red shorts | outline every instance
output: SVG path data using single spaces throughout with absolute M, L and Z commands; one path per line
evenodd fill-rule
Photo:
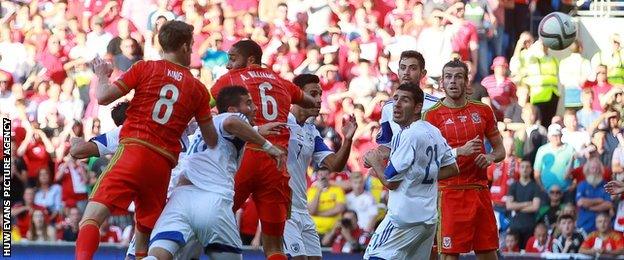
M 244 151 L 242 163 L 235 177 L 234 211 L 238 210 L 245 201 L 251 195 L 257 209 L 259 218 L 263 224 L 263 233 L 280 237 L 283 233 L 283 226 L 290 215 L 291 197 L 291 190 L 288 183 L 290 178 L 284 165 L 281 169 L 277 169 L 276 161 L 265 152 L 249 148 Z M 282 226 L 280 231 L 278 226 L 276 230 L 269 230 L 264 226 L 273 227 L 277 224 Z
M 457 189 L 448 188 L 440 190 L 440 205 L 441 210 L 440 221 L 441 225 L 438 228 L 438 238 L 437 245 L 441 253 L 448 254 L 468 253 L 474 250 L 476 253 L 498 249 L 498 232 L 490 197 L 490 192 L 487 188 L 479 189 Z
M 120 144 L 108 167 L 100 176 L 95 184 L 90 200 L 104 204 L 114 214 L 119 214 L 127 211 L 129 205 L 133 200 L 135 203 L 135 219 L 139 230 L 146 233 L 150 232 L 156 222 L 166 203 L 166 196 L 172 165 L 168 159 L 155 151 L 140 144 L 132 143 L 128 144 Z

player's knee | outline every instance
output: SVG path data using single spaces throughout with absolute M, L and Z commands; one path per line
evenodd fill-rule
M 96 222 L 98 226 L 109 216 L 110 212 L 110 210 L 104 204 L 92 201 L 87 204 L 87 205 L 83 214 L 82 221 L 80 222 L 84 222 L 88 220 L 91 220 Z
M 282 237 L 284 232 L 285 224 L 285 222 L 278 222 L 280 223 L 271 222 L 261 221 L 261 226 L 262 232 L 264 235 L 276 237 Z

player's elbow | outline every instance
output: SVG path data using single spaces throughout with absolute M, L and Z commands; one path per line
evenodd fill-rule
M 111 100 L 111 99 L 101 95 L 98 95 L 97 97 L 98 105 L 100 105 L 105 106 L 110 104 L 113 100 Z

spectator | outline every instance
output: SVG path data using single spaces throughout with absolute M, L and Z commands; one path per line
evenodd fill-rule
M 464 2 L 457 2 L 446 10 L 447 15 L 443 16 L 451 23 L 450 29 L 453 36 L 451 41 L 453 52 L 458 53 L 462 61 L 470 61 L 471 63 L 470 69 L 473 79 L 477 72 L 477 67 L 479 56 L 479 41 L 477 29 L 475 25 L 464 18 L 466 9 Z
M 492 107 L 498 120 L 502 122 L 505 112 L 512 102 L 512 100 L 517 100 L 516 94 L 517 90 L 515 85 L 507 75 L 508 69 L 507 61 L 503 55 L 495 58 L 491 67 L 495 74 L 486 77 L 481 81 L 481 85 L 486 89 L 491 100 Z
M 505 253 L 520 253 L 519 240 L 519 236 L 516 232 L 510 231 L 506 234 L 505 239 L 505 244 L 501 251 Z
M 600 117 L 600 111 L 594 110 L 592 104 L 594 94 L 593 90 L 589 88 L 582 89 L 581 98 L 582 108 L 576 112 L 577 116 L 580 126 L 581 126 L 590 131 L 593 129 L 592 126 L 596 120 Z
M 65 71 L 63 66 L 67 59 L 61 45 L 60 39 L 53 35 L 49 40 L 48 38 L 47 46 L 45 50 L 37 56 L 37 59 L 46 70 L 45 75 L 46 79 L 49 79 L 55 83 L 61 85 L 67 75 Z
M 46 216 L 43 210 L 34 210 L 32 213 L 32 217 L 28 231 L 26 237 L 30 241 L 55 241 L 56 239 L 55 232 L 54 228 L 50 225 L 46 219 Z
M 541 118 L 545 120 L 541 122 L 543 126 L 547 126 L 549 122 L 547 120 L 555 116 L 560 94 L 558 88 L 559 83 L 558 78 L 559 69 L 557 60 L 548 54 L 548 48 L 541 41 L 537 41 L 530 47 L 529 51 L 531 54 L 526 61 L 526 73 L 522 79 L 523 83 L 529 86 L 530 92 L 530 102 L 540 108 Z
M 556 224 L 557 218 L 561 213 L 564 206 L 563 201 L 563 190 L 556 184 L 551 186 L 548 192 L 548 199 L 547 203 L 541 206 L 537 213 L 537 222 L 542 223 L 549 228 Z
M 60 240 L 67 241 L 76 241 L 78 236 L 79 224 L 81 218 L 81 214 L 79 209 L 75 207 L 71 207 L 68 211 L 69 213 L 65 220 L 61 224 L 59 229 L 60 237 L 59 235 Z
M 610 196 L 604 189 L 603 172 L 603 166 L 596 160 L 590 160 L 585 165 L 583 170 L 585 175 L 585 181 L 582 181 L 578 186 L 576 196 L 577 206 L 580 208 L 578 216 L 577 227 L 582 228 L 584 232 L 588 233 L 596 230 L 596 217 L 599 213 L 612 210 L 614 207 Z
M 551 242 L 548 233 L 548 229 L 544 223 L 538 223 L 535 228 L 534 235 L 529 238 L 525 246 L 525 253 L 539 253 L 550 252 L 552 251 L 551 246 Z
M 35 190 L 29 187 L 24 190 L 23 203 L 19 203 L 12 205 L 11 216 L 17 219 L 17 223 L 16 225 L 22 237 L 27 237 L 27 232 L 29 231 L 34 211 L 40 211 L 47 212 L 45 208 L 34 204 Z
M 62 186 L 62 199 L 65 207 L 77 207 L 82 212 L 84 211 L 87 201 L 87 183 L 88 179 L 86 165 L 80 161 L 74 160 L 70 155 L 64 156 L 63 162 L 59 165 L 55 180 L 56 182 L 60 182 Z
M 571 183 L 570 179 L 566 175 L 568 165 L 573 162 L 574 149 L 569 145 L 561 142 L 561 126 L 557 124 L 553 124 L 548 127 L 548 135 L 549 143 L 545 144 L 538 149 L 534 165 L 535 179 L 542 191 L 550 190 L 551 186 L 556 184 L 564 190 L 567 190 Z
M 328 168 L 322 167 L 316 171 L 316 177 L 318 178 L 312 186 L 308 188 L 307 194 L 308 202 L 308 208 L 315 224 L 320 237 L 322 237 L 330 231 L 340 219 L 341 214 L 345 209 L 345 198 L 344 191 L 339 187 L 331 185 L 330 186 L 329 179 L 330 172 Z
M 624 48 L 622 50 L 620 34 L 614 33 L 610 36 L 611 48 L 609 51 L 600 51 L 594 55 L 591 59 L 591 65 L 593 69 L 597 69 L 598 65 L 603 64 L 607 66 L 609 76 L 607 81 L 611 84 L 616 85 L 624 85 Z
M 583 49 L 580 40 L 577 40 L 569 47 L 572 52 L 569 56 L 561 60 L 559 66 L 559 75 L 566 75 L 565 77 L 561 76 L 559 78 L 564 90 L 564 106 L 567 108 L 576 108 L 582 106 L 581 99 L 581 88 L 591 73 L 591 66 L 589 61 L 581 55 Z
M 426 61 L 425 68 L 427 71 L 427 76 L 432 77 L 436 79 L 440 77 L 442 72 L 442 67 L 446 61 L 450 60 L 451 50 L 452 52 L 451 43 L 451 37 L 448 29 L 443 24 L 444 14 L 441 9 L 435 8 L 429 16 L 429 26 L 425 27 L 420 34 L 417 43 L 416 50 L 421 53 Z
M 520 249 L 524 249 L 527 239 L 530 237 L 535 225 L 536 213 L 538 211 L 540 204 L 540 190 L 536 183 L 532 179 L 532 170 L 531 163 L 527 161 L 522 161 L 520 164 L 520 177 L 519 181 L 512 184 L 509 190 L 507 199 L 506 200 L 506 206 L 507 210 L 512 211 L 512 215 L 510 227 L 510 231 L 516 233 L 518 236 L 518 244 L 520 245 Z
M 28 186 L 35 186 L 39 170 L 43 168 L 49 168 L 49 164 L 51 163 L 51 158 L 50 154 L 54 152 L 54 147 L 50 140 L 43 131 L 39 128 L 38 123 L 34 122 L 33 124 L 27 123 L 24 125 L 26 129 L 26 137 L 17 150 L 17 156 L 23 157 L 28 170 Z
M 491 196 L 494 208 L 494 210 L 500 214 L 506 215 L 506 198 L 509 189 L 515 182 L 519 180 L 520 160 L 519 158 L 515 156 L 514 147 L 514 140 L 510 132 L 503 132 L 503 144 L 505 148 L 506 155 L 504 160 L 500 162 L 491 164 L 487 169 L 488 180 L 492 182 L 490 189 Z
M 610 227 L 611 221 L 611 217 L 605 213 L 601 213 L 596 218 L 596 224 L 597 230 L 589 234 L 581 246 L 580 253 L 598 257 L 604 256 L 609 257 L 614 257 L 623 253 L 624 253 L 624 237 L 622 237 L 621 233 L 613 231 Z
M 55 219 L 61 211 L 62 207 L 61 198 L 61 187 L 57 184 L 53 184 L 51 179 L 51 175 L 50 171 L 46 168 L 39 169 L 38 178 L 38 188 L 35 194 L 34 203 L 47 209 L 47 211 L 50 215 L 51 219 Z
M 368 104 L 372 99 L 377 91 L 378 79 L 371 74 L 371 62 L 367 60 L 361 59 L 359 60 L 358 69 L 359 75 L 353 78 L 349 85 L 349 95 L 354 98 L 354 103 L 364 104 Z
M 114 56 L 114 60 L 115 68 L 119 70 L 124 72 L 128 70 L 133 64 L 142 59 L 142 57 L 137 54 L 137 50 L 139 47 L 133 38 L 122 39 L 120 44 L 121 52 Z
M 496 29 L 496 18 L 490 5 L 487 0 L 471 0 L 466 2 L 466 6 L 465 15 L 466 19 L 474 24 L 477 31 L 479 42 L 477 74 L 479 78 L 484 78 L 489 72 L 491 61 L 491 54 L 489 42 L 494 36 Z
M 534 43 L 534 39 L 531 33 L 527 31 L 523 31 L 522 33 L 518 32 L 519 38 L 515 45 L 514 50 L 512 56 L 510 60 L 510 69 L 512 78 L 514 82 L 520 82 L 526 73 L 526 68 L 529 50 L 529 49 Z
M 584 242 L 584 236 L 574 230 L 574 218 L 572 215 L 564 214 L 559 217 L 558 222 L 558 229 L 561 233 L 558 237 L 554 239 L 552 243 L 552 247 L 553 253 L 578 253 L 582 243 Z
M 356 212 L 351 210 L 347 210 L 342 215 L 342 219 L 336 222 L 332 230 L 323 237 L 322 241 L 322 245 L 327 246 L 331 246 L 333 253 L 354 253 L 363 252 L 368 243 L 368 234 L 358 226 L 358 220 Z
M 358 217 L 358 226 L 368 232 L 374 231 L 374 229 L 376 222 L 376 218 L 378 214 L 378 209 L 374 198 L 370 192 L 364 190 L 364 178 L 360 172 L 352 172 L 349 177 L 352 187 L 352 191 L 346 195 L 346 208 L 355 212 Z
M 105 220 L 102 224 L 100 228 L 100 242 L 117 243 L 121 242 L 121 238 L 122 230 L 118 227 L 110 224 L 108 220 Z
M 592 109 L 596 111 L 603 112 L 605 111 L 603 105 L 604 101 L 607 94 L 613 87 L 607 80 L 607 66 L 602 64 L 601 64 L 596 67 L 595 72 L 595 81 L 586 81 L 583 87 L 592 89 L 593 92 Z
M 523 160 L 527 160 L 534 163 L 537 152 L 540 147 L 547 143 L 547 129 L 540 124 L 539 109 L 533 105 L 527 105 L 522 110 L 522 118 L 525 123 L 512 123 L 506 124 L 507 129 L 516 131 L 516 134 L 519 138 L 521 148 L 521 156 Z
M 564 126 L 565 126 L 562 130 L 562 134 L 561 141 L 572 146 L 577 154 L 581 152 L 586 146 L 590 144 L 590 136 L 588 132 L 583 129 L 579 127 L 577 118 L 575 110 L 567 109 L 564 114 Z
M 107 50 L 107 46 L 109 42 L 114 37 L 110 33 L 106 32 L 103 27 L 104 19 L 96 15 L 91 22 L 91 29 L 92 31 L 87 34 L 86 46 L 95 54 L 92 56 L 98 55 L 101 57 L 105 57 Z

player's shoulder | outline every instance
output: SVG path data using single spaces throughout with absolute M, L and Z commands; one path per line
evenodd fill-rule
M 424 101 L 435 102 L 436 102 L 440 101 L 440 98 L 439 98 L 427 93 L 424 93 Z
M 475 100 L 468 100 L 468 105 L 475 107 L 479 109 L 486 110 L 491 110 L 490 106 L 482 102 Z

